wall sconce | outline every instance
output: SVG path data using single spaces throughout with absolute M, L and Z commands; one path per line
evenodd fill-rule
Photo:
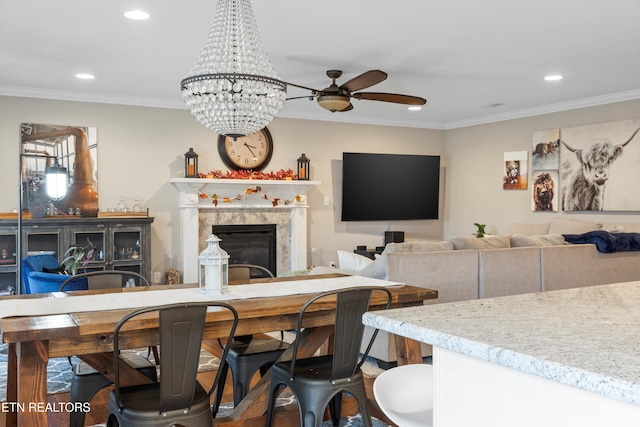
M 228 293 L 228 267 L 229 257 L 228 253 L 219 246 L 220 239 L 216 236 L 212 234 L 207 239 L 208 246 L 199 255 L 200 270 L 199 279 L 199 288 L 201 293 L 213 295 L 218 295 Z
M 298 180 L 310 180 L 309 175 L 310 159 L 306 157 L 304 153 L 303 153 L 300 158 L 297 159 L 298 171 Z
M 198 156 L 193 150 L 193 148 L 189 148 L 189 151 L 185 155 L 185 178 L 198 178 Z
M 45 167 L 45 178 L 47 195 L 53 200 L 59 200 L 65 197 L 67 190 L 67 181 L 68 177 L 66 168 L 60 166 L 56 163 L 55 165 Z

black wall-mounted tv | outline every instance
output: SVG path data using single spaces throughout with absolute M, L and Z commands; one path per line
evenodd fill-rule
M 343 172 L 342 191 L 342 221 L 416 220 L 438 219 L 439 199 L 440 156 L 358 153 L 344 152 L 342 168 Z

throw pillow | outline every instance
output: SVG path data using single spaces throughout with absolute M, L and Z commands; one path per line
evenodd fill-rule
M 352 252 L 338 250 L 337 253 L 338 254 L 339 268 L 342 269 L 354 271 L 359 271 L 374 261 L 369 258 Z
M 554 246 L 563 245 L 566 243 L 564 237 L 559 234 L 553 234 L 533 236 L 523 235 L 517 234 L 510 237 L 512 238 L 510 240 L 511 247 L 527 247 L 550 246 Z
M 453 243 L 455 250 L 463 250 L 467 249 L 476 250 L 491 249 L 510 248 L 510 241 L 509 236 L 486 236 L 481 238 L 469 237 L 452 237 L 449 242 Z
M 549 223 L 535 224 L 527 224 L 511 223 L 507 231 L 508 235 L 543 235 L 549 233 Z
M 50 273 L 54 274 L 65 275 L 67 274 L 64 268 L 64 266 L 58 266 L 60 267 L 52 268 L 51 269 L 49 268 L 43 267 L 42 271 L 46 273 Z
M 388 280 L 388 260 L 387 251 L 385 247 L 385 251 L 372 262 L 357 273 L 364 277 L 366 277 L 384 280 Z
M 582 234 L 590 231 L 597 230 L 602 228 L 602 223 L 577 220 L 573 220 L 560 218 L 555 218 L 551 221 L 548 234 Z

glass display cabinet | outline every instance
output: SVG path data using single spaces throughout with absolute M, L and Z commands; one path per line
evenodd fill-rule
M 50 254 L 57 258 L 58 262 L 62 262 L 69 246 L 76 245 L 89 249 L 93 247 L 91 259 L 81 271 L 113 270 L 132 271 L 143 275 L 151 281 L 150 256 L 150 228 L 154 218 L 149 217 L 63 218 L 30 219 L 22 221 L 22 257 L 40 254 Z M 17 275 L 17 266 L 16 245 L 18 233 L 16 220 L 0 220 L 0 295 L 19 292 L 20 287 Z

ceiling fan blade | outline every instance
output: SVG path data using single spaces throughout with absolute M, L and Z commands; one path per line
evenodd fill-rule
M 316 89 L 315 89 L 300 85 L 292 83 L 287 82 L 284 82 L 287 86 L 291 86 L 299 88 L 308 90 L 312 92 L 314 94 L 322 92 Z
M 387 73 L 379 70 L 371 70 L 357 76 L 340 86 L 340 89 L 345 90 L 348 92 L 352 92 L 360 90 L 374 85 L 379 83 L 383 81 L 387 78 Z
M 305 99 L 312 100 L 318 95 L 309 95 L 305 96 L 300 96 L 288 98 L 285 99 L 285 101 L 292 100 L 301 99 Z
M 360 93 L 352 94 L 352 97 L 356 99 L 367 100 L 374 100 L 379 101 L 396 103 L 410 105 L 423 105 L 427 103 L 426 99 L 419 97 L 407 95 L 387 93 L 367 92 L 362 92 Z

